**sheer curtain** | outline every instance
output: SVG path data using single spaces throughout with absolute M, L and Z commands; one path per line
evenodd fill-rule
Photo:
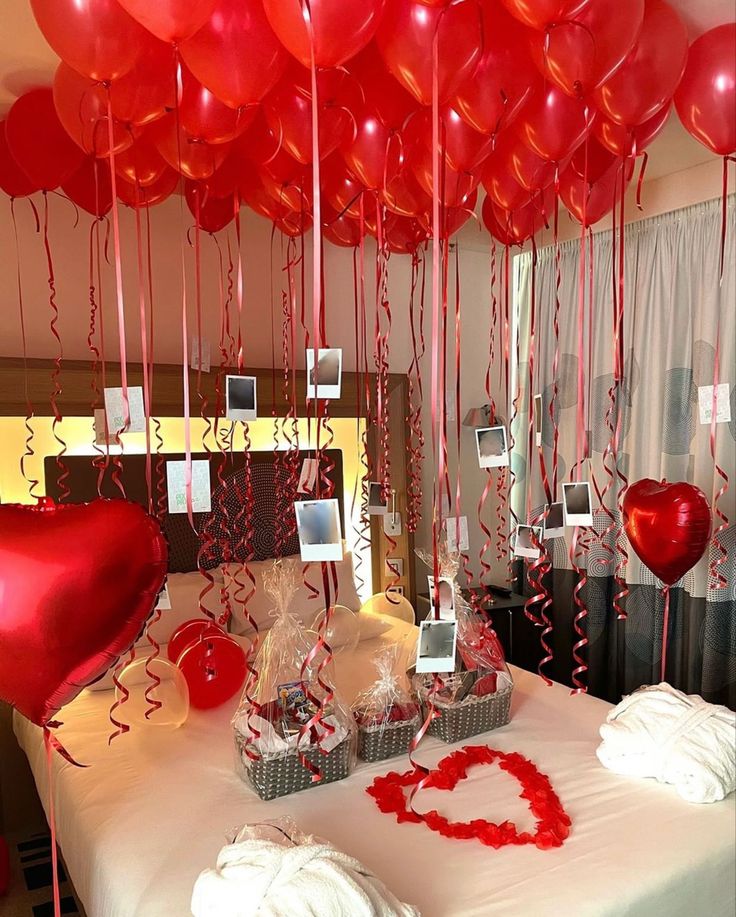
M 711 501 L 720 485 L 710 453 L 710 426 L 699 422 L 698 387 L 713 384 L 716 335 L 720 323 L 720 383 L 728 383 L 731 421 L 717 425 L 716 458 L 729 477 L 729 490 L 718 502 L 730 523 L 719 539 L 729 556 L 721 568 L 729 587 L 717 590 L 709 579 L 709 561 L 715 556 L 713 542 L 702 561 L 672 589 L 668 634 L 667 679 L 679 688 L 736 707 L 736 378 L 736 198 L 730 197 L 727 208 L 727 239 L 722 282 L 719 278 L 722 209 L 720 199 L 626 226 L 625 240 L 624 377 L 619 405 L 621 430 L 618 467 L 631 483 L 645 477 L 695 483 Z M 583 465 L 582 478 L 591 482 L 595 527 L 584 559 L 588 580 L 581 594 L 588 607 L 586 660 L 590 670 L 582 676 L 592 692 L 612 700 L 640 685 L 659 681 L 662 644 L 663 602 L 657 578 L 643 566 L 628 545 L 626 620 L 618 622 L 612 608 L 616 546 L 613 536 L 604 534 L 610 521 L 595 494 L 610 480 L 602 460 L 611 435 L 605 422 L 613 376 L 613 305 L 618 286 L 617 241 L 609 231 L 593 236 L 592 274 L 586 264 L 580 274 L 580 241 L 560 245 L 560 319 L 556 417 L 559 433 L 559 482 L 569 480 L 575 462 L 579 410 L 578 361 L 582 355 L 585 380 L 585 428 L 589 431 L 590 457 Z M 515 298 L 520 341 L 518 414 L 512 425 L 516 479 L 510 499 L 520 521 L 539 512 L 545 501 L 537 449 L 528 456 L 529 394 L 543 394 L 542 450 L 548 471 L 552 465 L 553 427 L 548 411 L 553 394 L 554 333 L 553 323 L 557 274 L 554 247 L 538 251 L 518 256 L 515 267 Z M 551 634 L 554 659 L 548 671 L 553 677 L 571 683 L 574 604 L 572 591 L 578 581 L 569 558 L 569 536 L 546 542 L 555 566 L 547 582 L 554 596 Z M 584 296 L 583 354 L 578 354 L 580 293 Z M 529 349 L 532 300 L 536 309 L 536 333 L 533 355 Z M 604 501 L 618 519 L 616 487 L 611 487 Z M 529 379 L 529 357 L 534 357 L 534 379 Z M 561 500 L 561 484 L 552 499 Z

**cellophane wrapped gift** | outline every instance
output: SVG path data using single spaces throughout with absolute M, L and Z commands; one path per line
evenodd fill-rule
M 437 675 L 410 673 L 413 688 L 421 704 L 425 717 L 429 707 L 430 693 L 434 707 L 439 714 L 430 724 L 429 732 L 446 742 L 451 743 L 504 726 L 509 722 L 513 682 L 500 641 L 488 622 L 466 602 L 456 581 L 459 556 L 441 550 L 440 557 L 440 576 L 452 579 L 454 585 L 457 626 L 457 649 L 454 673 Z M 432 557 L 418 551 L 419 556 L 431 567 Z
M 318 669 L 327 660 L 324 649 L 304 669 L 304 663 L 318 642 L 318 633 L 305 628 L 299 618 L 288 610 L 289 599 L 298 583 L 299 565 L 290 560 L 276 563 L 264 580 L 264 587 L 274 603 L 274 624 L 266 634 L 255 660 L 256 678 L 254 684 L 246 686 L 233 722 L 238 774 L 248 782 L 262 799 L 270 799 L 347 777 L 354 763 L 355 753 L 355 725 L 350 711 L 332 688 L 334 675 L 331 664 Z M 320 707 L 322 716 L 304 732 L 304 728 Z M 314 779 L 315 775 L 305 761 L 318 770 L 319 780 Z M 318 676 L 331 689 L 327 691 L 319 684 Z
M 419 704 L 413 699 L 403 665 L 404 660 L 402 648 L 397 644 L 385 648 L 375 657 L 374 662 L 378 676 L 374 683 L 356 698 L 353 705 L 353 712 L 358 728 L 358 757 L 367 761 L 378 761 L 406 753 L 412 738 L 417 732 L 421 723 Z

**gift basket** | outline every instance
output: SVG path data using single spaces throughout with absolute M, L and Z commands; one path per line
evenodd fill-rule
M 416 701 L 412 699 L 400 659 L 401 647 L 397 643 L 381 651 L 374 661 L 378 674 L 376 681 L 364 692 L 358 696 L 353 705 L 353 713 L 358 729 L 358 757 L 366 761 L 373 762 L 393 757 L 407 752 L 411 740 L 418 730 L 421 723 L 420 708 Z
M 299 618 L 287 610 L 290 598 L 297 585 L 299 565 L 290 560 L 276 563 L 264 580 L 264 587 L 274 602 L 274 624 L 267 633 L 255 661 L 257 676 L 254 684 L 247 684 L 233 722 L 238 773 L 264 801 L 347 777 L 354 762 L 354 724 L 351 714 L 332 690 L 326 691 L 323 685 L 332 683 L 331 667 L 318 668 L 326 659 L 323 651 L 303 670 L 304 663 L 318 641 L 318 633 L 304 628 Z M 317 720 L 313 721 L 319 709 L 321 713 Z
M 453 579 L 455 595 L 454 607 L 457 624 L 457 644 L 454 673 L 440 675 L 409 673 L 425 717 L 429 708 L 430 693 L 434 708 L 439 715 L 431 720 L 429 733 L 450 744 L 504 726 L 509 722 L 513 681 L 507 665 L 501 645 L 495 633 L 483 617 L 474 611 L 464 599 L 455 581 L 458 565 L 457 556 L 444 551 L 439 555 L 441 576 Z M 431 567 L 432 559 L 418 551 L 419 556 Z

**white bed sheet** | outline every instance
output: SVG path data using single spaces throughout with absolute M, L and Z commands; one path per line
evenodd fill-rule
M 424 917 L 670 917 L 733 917 L 736 894 L 735 838 L 736 808 L 734 797 L 707 807 L 681 801 L 674 788 L 609 773 L 597 761 L 598 728 L 611 706 L 590 696 L 572 697 L 563 686 L 546 687 L 538 677 L 517 669 L 510 725 L 467 742 L 523 753 L 549 776 L 574 824 L 563 848 L 544 852 L 531 847 L 486 848 L 477 841 L 446 840 L 421 825 L 397 824 L 393 816 L 383 815 L 364 791 L 376 774 L 408 768 L 405 757 L 371 765 L 360 763 L 348 780 L 262 803 L 235 775 L 230 724 L 234 703 L 211 712 L 192 712 L 187 725 L 175 733 L 136 729 L 107 746 L 109 694 L 84 692 L 64 713 L 60 737 L 76 759 L 94 766 L 80 771 L 54 755 L 58 839 L 74 885 L 89 917 L 177 917 L 189 914 L 190 893 L 199 871 L 213 864 L 229 830 L 244 823 L 290 814 L 304 831 L 317 833 L 370 866 L 402 900 L 418 905 Z M 528 828 L 533 822 L 513 778 L 494 767 L 479 767 L 451 794 L 430 789 L 417 796 L 417 804 L 462 820 L 480 816 L 499 821 L 507 817 Z M 348 697 L 370 676 L 370 660 L 378 648 L 408 626 L 397 623 L 391 633 L 360 644 L 354 657 L 338 659 L 338 681 Z M 46 766 L 41 731 L 16 714 L 15 731 L 29 758 L 44 806 L 48 805 Z M 420 758 L 431 766 L 453 748 L 430 738 L 421 744 Z

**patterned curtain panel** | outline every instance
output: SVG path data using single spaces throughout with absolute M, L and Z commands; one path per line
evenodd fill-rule
M 717 590 L 709 569 L 717 550 L 712 542 L 703 560 L 672 588 L 667 640 L 666 677 L 675 687 L 736 708 L 736 199 L 730 197 L 727 209 L 727 237 L 722 282 L 719 278 L 722 202 L 714 201 L 627 226 L 625 239 L 624 306 L 624 377 L 617 412 L 611 412 L 610 392 L 613 381 L 613 309 L 618 290 L 617 241 L 610 232 L 594 235 L 591 272 L 587 260 L 580 272 L 580 241 L 560 245 L 558 394 L 554 413 L 559 435 L 559 470 L 555 500 L 562 500 L 561 482 L 571 480 L 577 456 L 580 409 L 589 435 L 590 453 L 580 476 L 591 483 L 595 526 L 586 533 L 587 548 L 578 564 L 588 579 L 580 594 L 589 612 L 583 625 L 589 645 L 580 651 L 589 668 L 578 675 L 591 692 L 613 701 L 643 684 L 658 683 L 662 658 L 664 606 L 660 582 L 639 560 L 624 537 L 620 542 L 628 553 L 624 576 L 630 592 L 624 603 L 628 618 L 618 621 L 613 608 L 615 564 L 624 562 L 616 544 L 618 479 L 611 476 L 610 425 L 620 422 L 619 469 L 631 483 L 643 478 L 692 482 L 702 489 L 711 502 L 720 485 L 710 453 L 710 424 L 700 424 L 697 388 L 713 384 L 716 334 L 720 322 L 720 382 L 728 385 L 731 421 L 717 424 L 716 456 L 729 478 L 729 489 L 718 504 L 730 523 L 719 539 L 728 556 L 721 569 L 728 586 Z M 551 477 L 554 425 L 548 411 L 553 396 L 555 344 L 553 325 L 557 276 L 554 248 L 547 248 L 517 257 L 515 265 L 515 299 L 519 331 L 518 410 L 511 429 L 514 440 L 512 506 L 521 522 L 537 515 L 546 503 L 538 451 L 533 435 L 529 456 L 529 395 L 543 395 L 542 454 Z M 580 578 L 572 568 L 570 553 L 572 528 L 565 528 L 565 536 L 546 542 L 554 568 L 545 581 L 553 595 L 551 644 L 554 658 L 546 670 L 552 677 L 571 684 L 575 614 L 573 591 Z M 583 364 L 587 402 L 581 405 L 578 381 L 579 339 L 584 340 Z M 533 301 L 536 312 L 536 333 L 531 353 L 529 332 Z M 609 485 L 603 500 L 614 520 L 596 495 Z M 584 298 L 582 329 L 579 325 L 581 293 Z

